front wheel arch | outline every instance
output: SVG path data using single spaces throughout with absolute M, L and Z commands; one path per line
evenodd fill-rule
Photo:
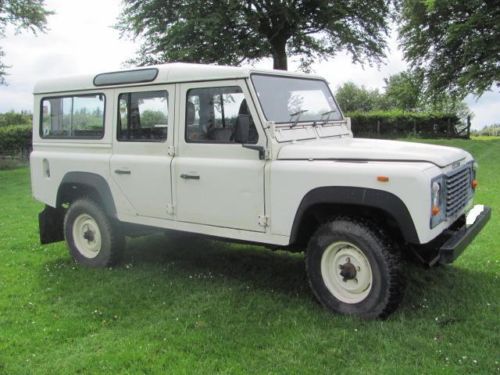
M 304 228 L 310 225 L 309 221 L 312 217 L 319 224 L 334 216 L 347 215 L 355 215 L 363 217 L 365 212 L 375 212 L 380 216 L 387 218 L 397 225 L 398 234 L 405 242 L 410 243 L 418 244 L 419 240 L 415 225 L 408 209 L 405 204 L 400 198 L 393 194 L 382 190 L 358 187 L 334 186 L 316 188 L 308 192 L 303 198 L 297 209 L 290 234 L 290 245 L 298 244 L 302 240 L 308 240 L 308 235 L 312 234 L 312 228 L 304 234 Z M 322 214 L 320 218 L 315 217 L 317 208 L 322 207 L 327 214 Z

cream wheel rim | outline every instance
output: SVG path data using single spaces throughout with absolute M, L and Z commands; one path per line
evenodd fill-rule
M 75 219 L 72 230 L 73 238 L 76 247 L 81 254 L 87 258 L 94 258 L 100 253 L 102 242 L 102 236 L 98 225 L 94 218 L 87 214 L 81 214 Z
M 372 270 L 368 259 L 364 253 L 356 246 L 350 242 L 340 241 L 331 244 L 326 248 L 322 256 L 321 263 L 321 275 L 326 286 L 335 298 L 345 303 L 354 304 L 363 301 L 369 294 L 372 287 L 373 279 Z

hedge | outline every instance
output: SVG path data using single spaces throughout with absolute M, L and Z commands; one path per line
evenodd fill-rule
M 0 154 L 8 154 L 27 153 L 31 149 L 32 137 L 32 125 L 12 125 L 0 127 Z
M 356 137 L 390 138 L 411 136 L 430 137 L 467 137 L 467 125 L 463 125 L 455 114 L 439 113 L 415 113 L 398 111 L 356 112 L 346 113 L 346 116 L 350 117 L 352 130 Z
M 0 127 L 3 127 L 11 125 L 28 125 L 32 123 L 32 114 L 24 111 L 19 112 L 9 111 L 10 112 L 0 113 Z

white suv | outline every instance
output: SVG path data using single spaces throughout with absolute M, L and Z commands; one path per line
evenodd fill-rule
M 160 66 L 38 82 L 34 89 L 33 150 L 31 157 L 32 192 L 35 198 L 47 205 L 39 217 L 41 242 L 48 243 L 66 239 L 72 256 L 81 264 L 102 267 L 118 261 L 131 227 L 169 229 L 305 252 L 305 263 L 313 293 L 324 306 L 337 312 L 365 317 L 385 317 L 394 311 L 402 297 L 403 277 L 400 265 L 400 256 L 410 252 L 429 264 L 453 262 L 490 218 L 490 208 L 472 205 L 475 182 L 475 164 L 471 155 L 460 149 L 411 143 L 353 138 L 349 119 L 343 116 L 325 80 L 315 76 L 229 67 L 183 64 L 169 64 Z

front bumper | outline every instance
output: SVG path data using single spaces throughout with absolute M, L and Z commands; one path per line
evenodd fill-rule
M 466 223 L 460 228 L 454 231 L 449 238 L 439 249 L 438 261 L 442 264 L 446 264 L 451 263 L 460 256 L 460 255 L 487 223 L 491 216 L 491 209 L 490 207 L 478 205 L 471 209 L 467 217 Z

